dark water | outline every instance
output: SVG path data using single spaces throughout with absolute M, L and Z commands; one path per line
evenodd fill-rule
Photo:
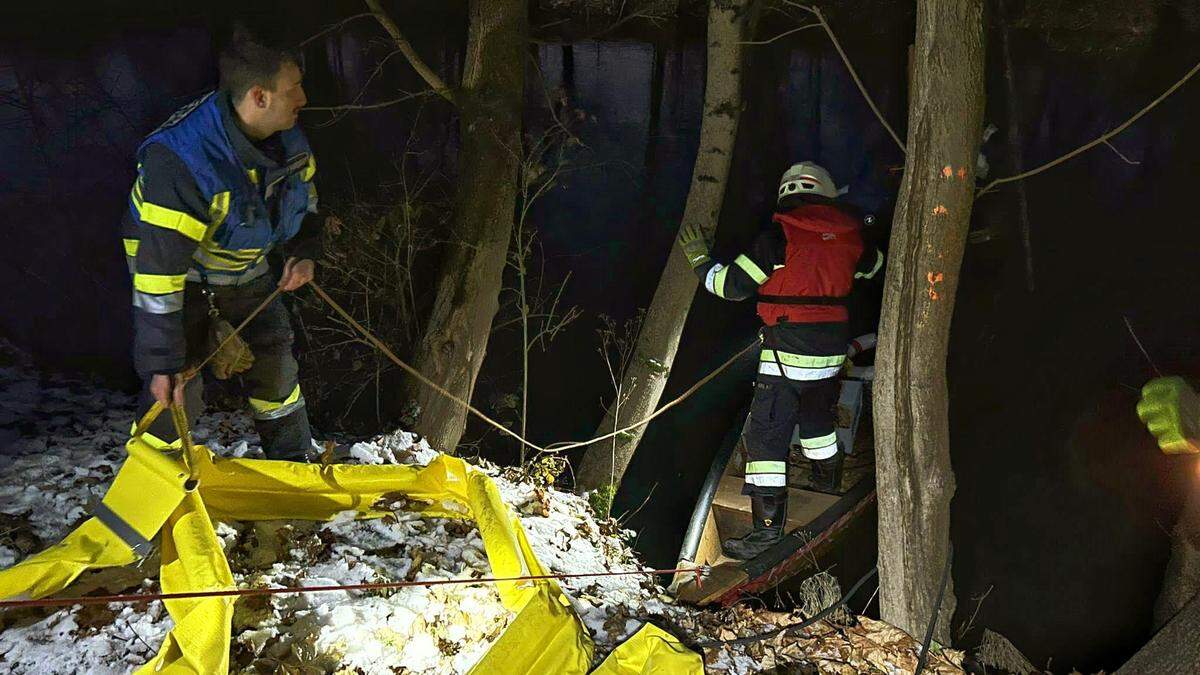
M 977 203 L 975 227 L 994 225 L 1002 236 L 967 249 L 950 355 L 952 451 L 958 486 L 953 508 L 959 624 L 977 609 L 973 625 L 1000 631 L 1042 665 L 1052 656 L 1054 670 L 1115 668 L 1146 637 L 1167 551 L 1167 535 L 1185 490 L 1200 489 L 1194 460 L 1160 457 L 1132 414 L 1137 389 L 1152 373 L 1121 319 L 1128 317 L 1159 367 L 1168 372 L 1200 371 L 1200 270 L 1193 198 L 1200 138 L 1190 119 L 1200 97 L 1193 82 L 1113 141 L 1134 165 L 1102 147 L 1027 182 L 1036 290 L 1027 291 L 1012 188 Z M 0 333 L 53 367 L 93 369 L 118 378 L 128 374 L 128 287 L 114 226 L 133 172 L 131 153 L 140 137 L 214 81 L 205 18 L 182 14 L 127 23 L 97 23 L 66 50 L 35 28 L 0 45 L 0 198 L 8 244 L 0 252 Z M 546 125 L 546 95 L 562 87 L 583 117 L 573 127 L 584 145 L 570 153 L 570 169 L 531 212 L 544 253 L 546 283 L 571 277 L 562 300 L 584 314 L 532 361 L 530 435 L 536 443 L 588 436 L 612 395 L 596 332 L 601 313 L 622 323 L 649 302 L 683 210 L 698 138 L 704 74 L 703 42 L 689 28 L 647 41 L 581 40 L 568 45 L 551 40 L 531 47 L 526 126 L 533 135 Z M 793 161 L 809 158 L 825 163 L 859 206 L 880 214 L 879 237 L 885 240 L 902 157 L 861 99 L 836 55 L 816 30 L 752 51 L 745 72 L 745 108 L 717 242 L 718 254 L 733 254 L 765 223 L 778 175 Z M 1063 56 L 1020 34 L 1015 49 L 1027 166 L 1048 160 L 1115 126 L 1182 74 L 1194 39 L 1166 18 L 1156 47 L 1109 60 Z M 617 501 L 650 564 L 671 565 L 715 447 L 747 398 L 754 364 L 746 362 L 649 427 Z M 416 167 L 453 172 L 456 135 L 447 106 L 433 101 L 347 116 L 333 124 L 324 112 L 303 117 L 321 162 L 322 191 L 332 198 L 371 199 L 380 176 L 393 177 L 396 157 L 407 148 Z M 666 396 L 673 397 L 752 340 L 759 325 L 751 307 L 703 295 L 693 304 Z M 310 103 L 323 105 L 352 99 L 389 49 L 367 21 L 321 41 L 306 53 Z M 903 135 L 906 30 L 877 28 L 870 34 L 841 29 L 843 43 L 886 115 Z M 409 37 L 432 65 L 453 79 L 464 35 L 452 7 L 445 15 L 425 13 Z M 493 337 L 475 401 L 487 408 L 519 381 L 518 334 L 509 330 Z M 985 148 L 996 174 L 1009 174 L 1001 62 L 991 58 L 988 118 L 1003 129 Z M 421 85 L 400 59 L 393 59 L 363 96 L 379 100 Z M 870 526 L 830 562 L 848 585 L 873 551 Z M 863 288 L 857 320 L 868 331 L 879 289 Z M 299 15 L 315 29 L 333 17 L 307 5 Z M 487 452 L 507 461 L 513 449 L 494 444 Z

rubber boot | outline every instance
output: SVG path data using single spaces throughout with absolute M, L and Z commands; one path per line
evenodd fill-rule
M 745 560 L 752 559 L 778 542 L 783 537 L 787 508 L 787 493 L 768 496 L 752 495 L 751 500 L 754 529 L 743 537 L 729 539 L 723 542 L 722 547 L 726 555 L 734 559 Z
M 811 477 L 809 485 L 810 489 L 827 493 L 839 493 L 841 484 L 843 461 L 844 455 L 839 450 L 835 455 L 829 458 L 820 460 L 809 460 L 811 464 Z

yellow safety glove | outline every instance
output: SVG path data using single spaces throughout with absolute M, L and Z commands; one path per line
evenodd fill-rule
M 690 265 L 695 268 L 707 262 L 711 259 L 709 255 L 710 245 L 701 227 L 697 224 L 689 224 L 682 227 L 678 238 L 678 242 L 688 260 Z
M 1200 453 L 1200 396 L 1180 376 L 1155 378 L 1143 387 L 1141 399 L 1137 405 L 1137 414 L 1156 438 L 1160 449 L 1166 454 L 1179 454 Z

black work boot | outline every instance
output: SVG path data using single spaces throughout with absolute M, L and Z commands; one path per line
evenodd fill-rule
M 809 485 L 810 489 L 827 493 L 838 493 L 840 489 L 844 454 L 839 451 L 832 457 L 820 460 L 809 460 L 811 465 L 811 476 Z
M 787 494 L 784 492 L 777 495 L 764 496 L 758 495 L 751 495 L 752 515 L 755 529 L 743 537 L 725 540 L 722 545 L 725 554 L 733 559 L 746 560 L 752 559 L 778 542 L 783 537 L 787 508 Z

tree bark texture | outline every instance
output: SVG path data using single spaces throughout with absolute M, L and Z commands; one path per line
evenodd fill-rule
M 1116 675 L 1192 675 L 1200 671 L 1200 640 L 1196 636 L 1197 626 L 1200 626 L 1200 597 L 1194 597 L 1140 650 L 1124 665 L 1116 671 Z
M 430 319 L 414 356 L 414 366 L 423 374 L 464 400 L 469 400 L 486 350 L 492 322 L 498 308 L 498 297 L 513 224 L 520 156 L 523 67 L 528 28 L 527 3 L 517 0 L 471 0 L 469 12 L 470 21 L 461 88 L 454 94 L 460 117 L 461 140 L 459 185 L 454 221 Z M 416 380 L 408 380 L 404 394 L 419 406 L 415 430 L 426 437 L 434 448 L 453 453 L 465 428 L 466 409 Z
M 879 552 L 882 618 L 920 639 L 933 615 L 943 572 L 951 554 L 949 506 L 956 486 L 950 462 L 946 362 L 949 332 L 973 198 L 974 172 L 984 108 L 983 0 L 918 0 L 913 79 L 910 101 L 906 167 L 899 195 L 891 237 L 877 360 L 874 406 L 879 508 Z M 948 645 L 955 600 L 951 582 L 939 611 L 935 640 Z
M 1154 613 L 1154 625 L 1156 629 L 1164 626 L 1191 600 L 1200 596 L 1200 491 L 1191 488 L 1185 498 L 1185 504 L 1173 531 L 1171 553 L 1165 572 L 1162 588 L 1156 602 Z M 1192 626 L 1194 631 L 1199 624 Z
M 712 238 L 721 210 L 741 109 L 741 69 L 745 46 L 739 43 L 752 33 L 755 14 L 755 0 L 712 0 L 709 4 L 707 31 L 707 62 L 704 107 L 697 158 L 681 224 L 699 223 Z M 672 365 L 686 318 L 697 288 L 697 278 L 679 247 L 673 247 L 640 331 L 632 358 L 622 378 L 621 390 L 627 399 L 611 407 L 599 426 L 598 435 L 609 433 L 649 416 L 658 405 Z M 577 475 L 577 491 L 582 492 L 606 488 L 611 499 L 644 433 L 645 426 L 588 447 Z

